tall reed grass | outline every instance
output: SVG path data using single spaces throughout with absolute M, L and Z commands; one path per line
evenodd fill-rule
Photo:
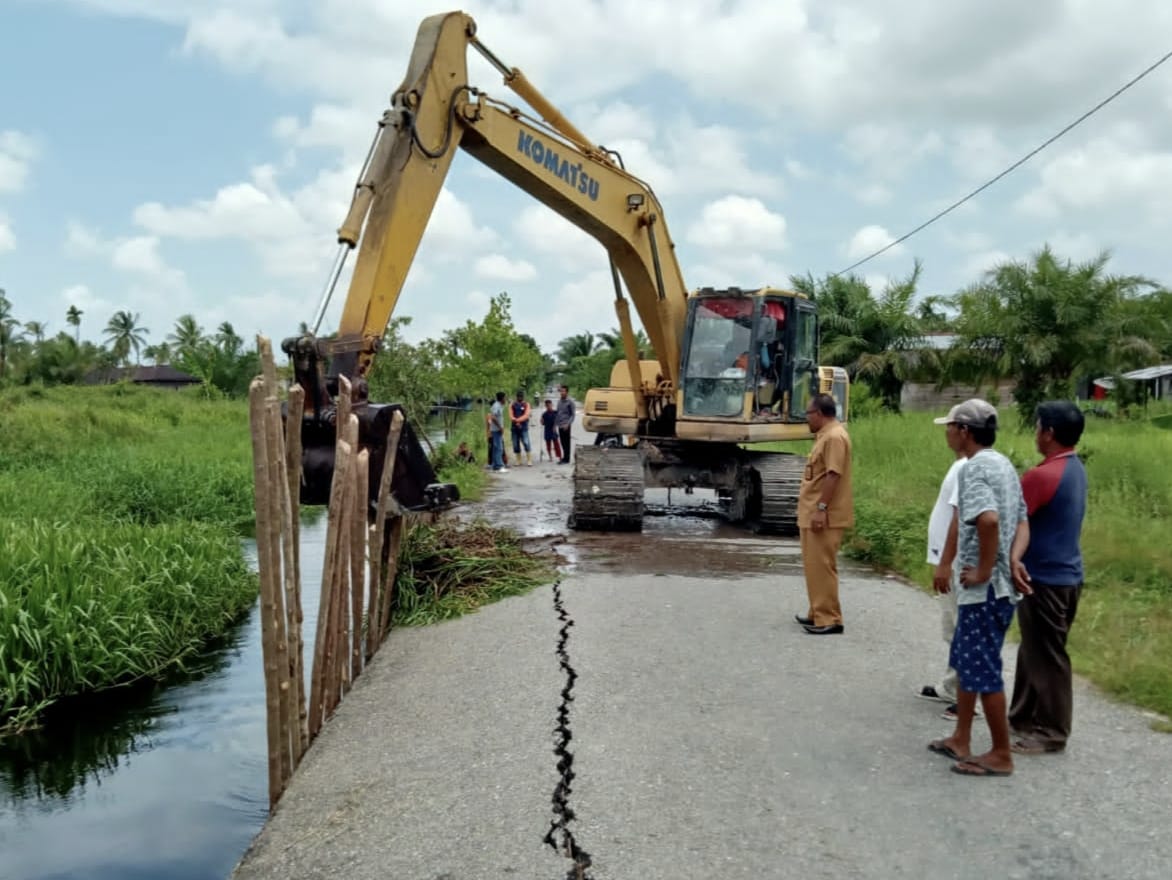
M 116 386 L 104 388 L 9 389 L 0 394 L 0 729 L 17 730 L 35 721 L 40 711 L 60 698 L 168 674 L 239 617 L 255 600 L 257 585 L 243 558 L 241 537 L 253 519 L 247 416 L 243 403 L 207 400 L 182 392 Z

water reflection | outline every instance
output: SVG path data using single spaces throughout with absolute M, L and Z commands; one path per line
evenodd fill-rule
M 267 775 L 263 675 L 258 614 L 255 606 L 243 620 L 167 687 L 148 685 L 66 703 L 48 716 L 43 730 L 0 744 L 0 877 L 4 880 L 58 880 L 64 878 L 182 880 L 224 880 L 267 816 Z M 302 526 L 303 603 L 309 633 L 316 622 L 316 602 L 326 519 L 316 516 Z

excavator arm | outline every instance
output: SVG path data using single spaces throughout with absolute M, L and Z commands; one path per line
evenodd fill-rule
M 369 366 L 391 316 L 457 149 L 462 149 L 601 242 L 625 286 L 658 357 L 660 382 L 647 383 L 636 370 L 630 375 L 641 415 L 645 417 L 648 396 L 670 397 L 677 386 L 681 343 L 686 317 L 686 289 L 659 201 L 648 185 L 621 168 L 607 151 L 589 142 L 514 68 L 506 67 L 477 40 L 475 22 L 464 13 L 450 13 L 428 17 L 420 27 L 406 75 L 380 125 L 379 133 L 357 186 L 351 209 L 338 233 L 341 246 L 359 251 L 336 337 L 327 344 L 338 373 L 351 374 Z M 493 99 L 468 82 L 468 48 L 476 48 L 505 76 L 505 82 L 535 110 L 536 117 Z M 616 276 L 616 305 L 629 364 L 639 363 L 627 305 Z

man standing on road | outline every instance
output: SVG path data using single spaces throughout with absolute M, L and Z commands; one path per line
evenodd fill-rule
M 507 472 L 503 459 L 504 446 L 503 439 L 503 423 L 504 405 L 506 397 L 505 392 L 501 391 L 496 394 L 496 398 L 490 409 L 489 420 L 491 456 L 490 462 L 492 470 L 496 472 Z
M 517 391 L 514 403 L 510 405 L 511 435 L 513 448 L 517 458 L 517 464 L 520 465 L 523 461 L 532 467 L 530 435 L 530 423 L 531 409 L 529 404 L 525 399 L 523 391 Z M 522 458 L 522 446 L 523 448 L 524 458 Z
M 967 459 L 960 448 L 960 432 L 947 430 L 946 440 L 955 457 L 941 484 L 936 502 L 929 519 L 928 534 L 927 563 L 934 566 L 933 587 L 940 599 L 943 638 L 950 646 L 955 629 L 957 610 L 957 585 L 953 576 L 952 564 L 956 556 L 958 525 L 956 515 L 959 472 Z M 916 695 L 920 698 L 939 701 L 949 704 L 944 713 L 949 720 L 956 720 L 957 672 L 949 665 L 939 682 L 934 685 L 924 685 Z M 960 404 L 952 408 L 948 415 L 934 420 L 936 424 L 948 425 L 960 409 Z
M 1076 614 L 1084 576 L 1080 544 L 1081 529 L 1086 509 L 1088 486 L 1086 471 L 1075 450 L 1085 427 L 1083 412 L 1072 402 L 1064 401 L 1043 402 L 1036 410 L 1036 446 L 1044 461 L 1025 473 L 1021 481 L 1030 523 L 1030 543 L 1017 574 L 1032 586 L 1032 594 L 1019 605 L 1018 616 L 1021 638 L 1008 720 L 1016 736 L 1012 746 L 1014 752 L 1030 755 L 1063 751 L 1071 732 L 1073 703 L 1071 663 L 1065 645 Z
M 570 451 L 571 429 L 575 416 L 574 402 L 569 398 L 567 385 L 560 385 L 559 390 L 560 396 L 557 407 L 555 422 L 559 436 L 562 454 L 559 464 L 570 463 L 571 455 Z
M 997 410 L 984 400 L 973 399 L 956 406 L 947 418 L 946 430 L 958 434 L 955 444 L 968 458 L 958 478 L 958 552 L 954 567 L 959 568 L 958 618 L 950 652 L 950 664 L 958 673 L 957 725 L 951 737 L 928 744 L 931 751 L 954 758 L 953 772 L 970 776 L 1009 776 L 1013 770 L 1001 658 L 1002 645 L 1019 597 L 1013 574 L 1029 540 L 1029 525 L 1020 483 L 1011 461 L 991 448 L 996 439 Z M 978 693 L 982 702 L 992 741 L 991 750 L 979 756 L 971 755 L 971 732 Z
M 814 446 L 809 454 L 799 492 L 798 513 L 802 557 L 809 603 L 807 614 L 794 616 L 807 633 L 817 635 L 840 634 L 844 632 L 843 618 L 839 601 L 839 584 L 837 568 L 837 556 L 845 529 L 854 526 L 853 492 L 851 482 L 851 442 L 845 427 L 837 420 L 837 406 L 833 396 L 818 393 L 809 403 L 806 410 L 807 425 L 815 435 Z

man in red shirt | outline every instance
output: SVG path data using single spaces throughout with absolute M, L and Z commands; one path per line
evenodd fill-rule
M 1085 469 L 1075 450 L 1086 423 L 1081 410 L 1070 401 L 1049 401 L 1037 407 L 1036 445 L 1044 460 L 1022 476 L 1022 488 L 1029 516 L 1030 542 L 1014 578 L 1031 584 L 1033 592 L 1019 603 L 1018 616 L 1021 637 L 1008 720 L 1015 735 L 1012 751 L 1026 755 L 1063 751 L 1071 732 L 1073 703 L 1071 663 L 1066 650 L 1067 637 L 1075 618 L 1084 577 L 1079 538 L 1087 504 L 1088 483 Z

